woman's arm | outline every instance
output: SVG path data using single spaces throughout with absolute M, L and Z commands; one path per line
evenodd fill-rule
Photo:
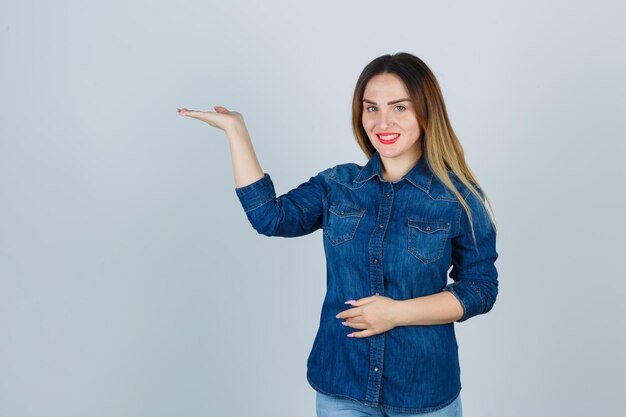
M 216 112 L 193 111 L 179 108 L 179 114 L 198 119 L 225 131 L 228 137 L 236 186 L 235 191 L 252 226 L 258 233 L 268 236 L 296 237 L 308 234 L 322 227 L 323 215 L 323 204 L 325 192 L 325 179 L 332 169 L 326 169 L 283 195 L 277 197 L 271 177 L 262 170 L 257 158 L 248 132 L 241 114 L 237 112 L 232 112 L 221 106 L 215 106 Z
M 461 304 L 453 294 L 447 291 L 406 300 L 396 300 L 383 296 L 372 296 L 346 302 L 354 307 L 339 313 L 336 317 L 343 320 L 346 326 L 361 330 L 348 335 L 352 337 L 366 337 L 385 332 L 397 326 L 424 325 L 433 325 L 444 324 L 459 320 L 463 315 L 464 310 Z
M 233 171 L 236 187 L 242 187 L 250 184 L 262 178 L 264 174 L 256 155 L 251 139 L 242 115 L 237 112 L 232 112 L 221 106 L 214 106 L 216 112 L 193 111 L 186 109 L 179 109 L 180 116 L 189 116 L 205 122 L 212 126 L 225 131 L 229 142 Z
M 468 217 L 462 208 L 459 226 L 460 230 L 458 235 L 452 239 L 452 270 L 449 275 L 455 282 L 446 286 L 442 292 L 427 296 L 401 301 L 401 306 L 398 310 L 398 318 L 400 325 L 416 325 L 443 324 L 455 321 L 462 322 L 474 316 L 487 313 L 491 310 L 496 300 L 498 291 L 498 274 L 495 263 L 499 255 L 496 250 L 496 235 L 487 212 L 483 205 L 474 194 L 468 192 L 465 198 L 472 212 L 476 241 L 473 239 Z
M 452 239 L 452 268 L 449 275 L 454 282 L 445 287 L 444 291 L 449 292 L 456 297 L 463 307 L 464 314 L 457 322 L 463 322 L 474 316 L 487 313 L 491 310 L 496 300 L 498 292 L 498 272 L 494 264 L 499 256 L 496 247 L 496 234 L 487 211 L 480 200 L 472 192 L 464 197 L 472 212 L 475 240 L 472 234 L 469 219 L 464 210 L 461 210 L 461 218 L 459 224 L 459 234 Z M 482 196 L 482 191 L 478 191 Z
M 229 141 L 233 171 L 236 187 L 242 187 L 250 184 L 262 178 L 264 174 L 256 155 L 252 142 L 245 124 L 243 122 L 234 124 L 226 133 Z
M 463 307 L 456 297 L 448 291 L 444 291 L 436 294 L 405 300 L 398 301 L 398 305 L 396 322 L 398 326 L 415 325 L 433 325 L 450 323 L 459 320 L 463 315 Z

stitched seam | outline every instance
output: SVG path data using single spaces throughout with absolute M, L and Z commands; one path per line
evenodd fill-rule
M 428 264 L 437 261 L 443 256 L 445 249 L 445 245 L 447 241 L 450 228 L 450 223 L 446 220 L 423 221 L 409 218 L 408 221 L 408 251 L 423 263 Z M 436 256 L 432 258 L 427 258 L 419 253 L 413 246 L 413 238 L 414 233 L 420 233 L 428 235 L 434 234 L 436 232 L 441 233 L 443 237 L 438 239 L 439 245 L 436 252 Z M 445 223 L 447 227 L 435 230 L 430 234 L 421 230 L 416 224 L 412 224 L 412 222 L 433 224 L 440 223 Z M 417 229 L 417 230 L 412 233 L 412 229 Z
M 485 308 L 486 305 L 485 298 L 481 289 L 479 285 L 477 285 L 477 283 L 473 281 L 469 281 L 471 286 L 478 294 L 482 304 L 481 312 L 483 312 Z
M 460 222 L 461 218 L 461 214 L 463 211 L 464 210 L 462 205 L 459 202 L 458 207 L 458 209 L 456 219 L 456 226 L 457 232 L 456 230 L 455 236 L 456 236 L 460 235 L 461 231 L 461 227 Z
M 443 405 L 436 407 L 420 408 L 414 409 L 416 408 L 407 408 L 401 407 L 389 406 L 382 404 L 381 405 L 382 408 L 391 410 L 404 412 L 411 413 L 426 413 L 439 410 L 444 408 L 448 406 L 454 402 L 460 394 L 460 390 L 452 399 L 447 401 Z
M 333 177 L 329 177 L 329 179 L 336 183 L 345 187 L 352 190 L 361 188 L 369 181 L 367 181 L 360 183 L 356 183 L 359 184 L 357 187 L 352 187 L 348 184 L 340 181 L 340 180 Z M 352 180 L 351 183 L 354 183 Z
M 272 198 L 269 198 L 263 202 L 245 211 L 247 213 L 257 209 L 258 208 L 262 206 L 275 199 L 275 197 L 270 197 Z
M 252 183 L 245 186 L 241 187 L 235 189 L 236 193 L 243 196 L 263 188 L 269 186 L 270 179 L 268 174 L 264 174 L 264 176 L 258 180 Z

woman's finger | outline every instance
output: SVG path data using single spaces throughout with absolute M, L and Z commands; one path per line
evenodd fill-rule
M 192 117 L 203 120 L 208 120 L 211 116 L 211 114 L 219 113 L 224 114 L 236 114 L 221 106 L 213 106 L 216 112 L 204 111 L 185 109 L 187 108 L 177 109 L 179 115 Z
M 216 118 L 217 113 L 208 111 L 189 110 L 184 108 L 178 111 L 181 116 L 187 116 L 207 123 L 215 127 L 223 128 L 222 123 L 218 118 Z
M 347 335 L 349 337 L 358 338 L 362 338 L 372 336 L 376 334 L 371 330 L 365 330 L 358 332 L 354 332 Z
M 362 307 L 355 307 L 343 311 L 336 315 L 336 318 L 341 319 L 346 319 L 355 317 L 361 315 L 362 311 Z
M 365 329 L 369 327 L 364 323 L 362 322 L 349 321 L 345 321 L 341 323 L 341 324 L 347 327 L 349 327 L 357 329 Z
M 224 130 L 226 130 L 238 123 L 243 122 L 243 117 L 239 112 L 230 111 L 226 108 L 222 106 L 214 106 L 215 111 L 207 111 L 191 110 L 184 108 L 178 109 L 178 113 L 182 116 L 188 116 L 205 122 L 214 127 Z
M 205 112 L 196 110 L 191 110 L 184 108 L 180 109 L 178 109 L 179 114 L 183 116 L 187 116 L 195 118 L 201 118 Z

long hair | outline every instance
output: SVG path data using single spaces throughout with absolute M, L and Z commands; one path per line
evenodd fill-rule
M 399 76 L 405 84 L 416 112 L 418 122 L 422 133 L 419 139 L 430 169 L 455 196 L 466 211 L 472 230 L 472 235 L 475 241 L 474 229 L 470 207 L 450 179 L 449 171 L 453 172 L 457 177 L 481 202 L 489 215 L 492 226 L 497 231 L 495 218 L 490 201 L 466 162 L 462 146 L 454 132 L 448 117 L 442 93 L 434 75 L 427 65 L 419 58 L 409 53 L 400 52 L 393 55 L 389 54 L 378 57 L 366 66 L 357 80 L 352 103 L 352 127 L 357 143 L 369 159 L 376 152 L 363 127 L 362 120 L 364 91 L 369 80 L 376 75 L 390 73 Z M 484 196 L 482 197 L 477 188 Z

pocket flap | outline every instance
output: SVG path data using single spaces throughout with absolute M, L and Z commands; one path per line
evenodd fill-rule
M 423 221 L 419 220 L 409 219 L 408 222 L 409 227 L 414 227 L 425 233 L 433 233 L 439 231 L 449 231 L 451 225 L 450 222 L 442 221 Z
M 332 203 L 328 210 L 340 217 L 358 217 L 362 216 L 365 210 L 361 208 L 354 207 L 342 202 L 343 203 Z

